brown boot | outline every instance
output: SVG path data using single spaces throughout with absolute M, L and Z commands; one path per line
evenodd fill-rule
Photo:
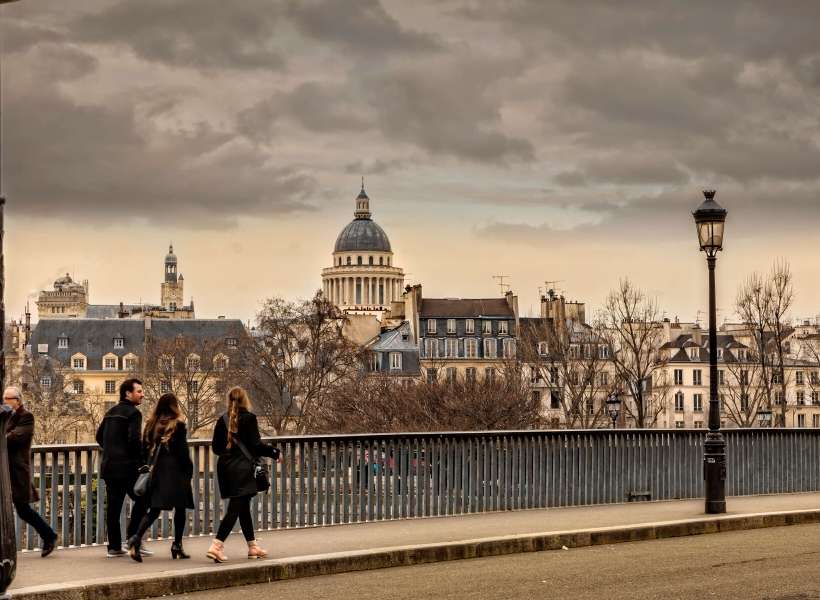
M 248 559 L 263 559 L 267 557 L 267 551 L 260 547 L 256 541 L 256 540 L 248 541 Z
M 218 563 L 226 562 L 228 558 L 224 553 L 224 544 L 221 540 L 214 539 L 212 543 L 207 552 L 206 556 L 211 559 Z

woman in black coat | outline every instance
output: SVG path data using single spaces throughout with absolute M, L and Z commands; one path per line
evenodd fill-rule
M 217 476 L 221 497 L 229 499 L 227 510 L 212 544 L 206 555 L 216 562 L 223 562 L 228 559 L 224 554 L 224 543 L 238 519 L 244 536 L 248 544 L 248 558 L 266 558 L 267 552 L 256 543 L 250 509 L 251 500 L 256 494 L 255 463 L 246 456 L 245 451 L 254 459 L 265 456 L 278 460 L 279 450 L 261 440 L 256 416 L 250 410 L 250 402 L 246 392 L 240 387 L 233 387 L 228 394 L 228 411 L 216 424 L 214 431 L 212 445 L 214 453 L 218 455 Z
M 191 557 L 183 551 L 182 540 L 187 519 L 186 510 L 194 508 L 191 484 L 193 472 L 193 466 L 188 449 L 187 438 L 187 429 L 182 418 L 177 398 L 174 394 L 168 393 L 161 396 L 153 412 L 147 421 L 143 437 L 143 445 L 146 462 L 152 466 L 151 481 L 146 500 L 149 510 L 142 520 L 135 535 L 128 540 L 129 556 L 138 562 L 142 562 L 140 548 L 143 535 L 163 510 L 174 510 L 174 541 L 171 547 L 172 559 L 186 559 Z

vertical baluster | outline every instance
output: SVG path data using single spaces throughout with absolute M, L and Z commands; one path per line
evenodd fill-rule
M 192 481 L 194 505 L 192 526 L 190 530 L 193 535 L 200 535 L 202 531 L 200 520 L 201 516 L 201 507 L 200 509 L 201 495 L 200 450 L 199 446 L 190 445 L 189 450 L 192 454 L 193 470 L 193 481 Z
M 283 528 L 287 527 L 287 494 L 288 466 L 291 460 L 290 444 L 284 441 L 280 446 L 280 450 L 282 454 L 281 462 L 279 465 L 279 483 L 277 491 L 278 499 L 279 527 Z
M 80 546 L 82 542 L 82 496 L 81 492 L 82 488 L 82 463 L 80 450 L 75 450 L 73 454 L 74 469 L 73 474 L 74 479 L 73 486 L 73 531 L 72 542 L 74 546 Z
M 351 519 L 350 514 L 351 496 L 352 491 L 351 486 L 352 450 L 352 446 L 345 441 L 342 446 L 343 454 L 342 453 L 343 462 L 342 466 L 343 470 L 343 483 L 342 494 L 343 516 L 342 523 L 350 523 Z
M 342 509 L 344 493 L 344 489 L 342 481 L 343 461 L 344 450 L 346 443 L 336 439 L 333 443 L 334 465 L 334 499 L 333 522 L 336 524 L 344 522 L 342 519 Z
M 318 441 L 315 446 L 316 456 L 316 472 L 314 476 L 316 485 L 316 520 L 315 525 L 324 525 L 325 505 L 324 480 L 326 476 L 327 466 L 327 462 L 326 451 L 324 442 Z
M 303 445 L 307 454 L 307 464 L 305 480 L 307 487 L 307 502 L 308 506 L 307 515 L 307 526 L 315 526 L 316 511 L 314 505 L 316 498 L 315 482 L 314 449 L 314 442 L 308 441 Z
M 299 442 L 288 443 L 289 449 L 289 484 L 287 492 L 289 499 L 289 526 L 294 527 L 298 526 L 298 521 L 297 500 L 298 492 L 297 475 L 297 455 Z M 302 460 L 300 456 L 298 460 Z

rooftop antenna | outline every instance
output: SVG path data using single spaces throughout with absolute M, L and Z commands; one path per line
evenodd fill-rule
M 556 295 L 559 291 L 556 285 L 558 283 L 566 281 L 564 280 L 552 280 L 550 281 L 544 281 L 545 285 L 546 293 L 552 296 Z M 552 292 L 552 294 L 549 293 Z
M 512 278 L 510 276 L 502 274 L 497 275 L 493 275 L 492 278 L 499 281 L 498 286 L 499 284 L 501 295 L 504 295 L 511 287 L 511 285 L 504 283 L 504 279 Z

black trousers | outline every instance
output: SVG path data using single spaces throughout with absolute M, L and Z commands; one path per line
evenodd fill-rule
M 20 519 L 32 526 L 44 542 L 49 541 L 56 540 L 57 535 L 39 514 L 27 503 L 14 501 L 13 505 Z
M 174 541 L 181 544 L 187 522 L 186 508 L 183 507 L 174 509 Z M 150 508 L 142 519 L 137 530 L 136 534 L 140 542 L 145 533 L 151 525 L 162 513 L 162 509 L 156 508 Z
M 251 541 L 255 539 L 253 524 L 250 511 L 250 504 L 253 497 L 252 495 L 230 498 L 225 515 L 221 521 L 216 537 L 220 541 L 224 542 L 227 538 L 234 526 L 238 517 L 241 528 L 246 541 Z
M 130 519 L 127 524 L 126 534 L 129 538 L 134 535 L 147 510 L 144 499 L 134 494 L 133 487 L 136 480 L 131 481 L 113 480 L 106 480 L 106 495 L 107 499 L 106 516 L 106 521 L 108 533 L 108 550 L 122 549 L 122 534 L 120 526 L 120 516 L 126 496 L 130 497 L 134 502 Z

